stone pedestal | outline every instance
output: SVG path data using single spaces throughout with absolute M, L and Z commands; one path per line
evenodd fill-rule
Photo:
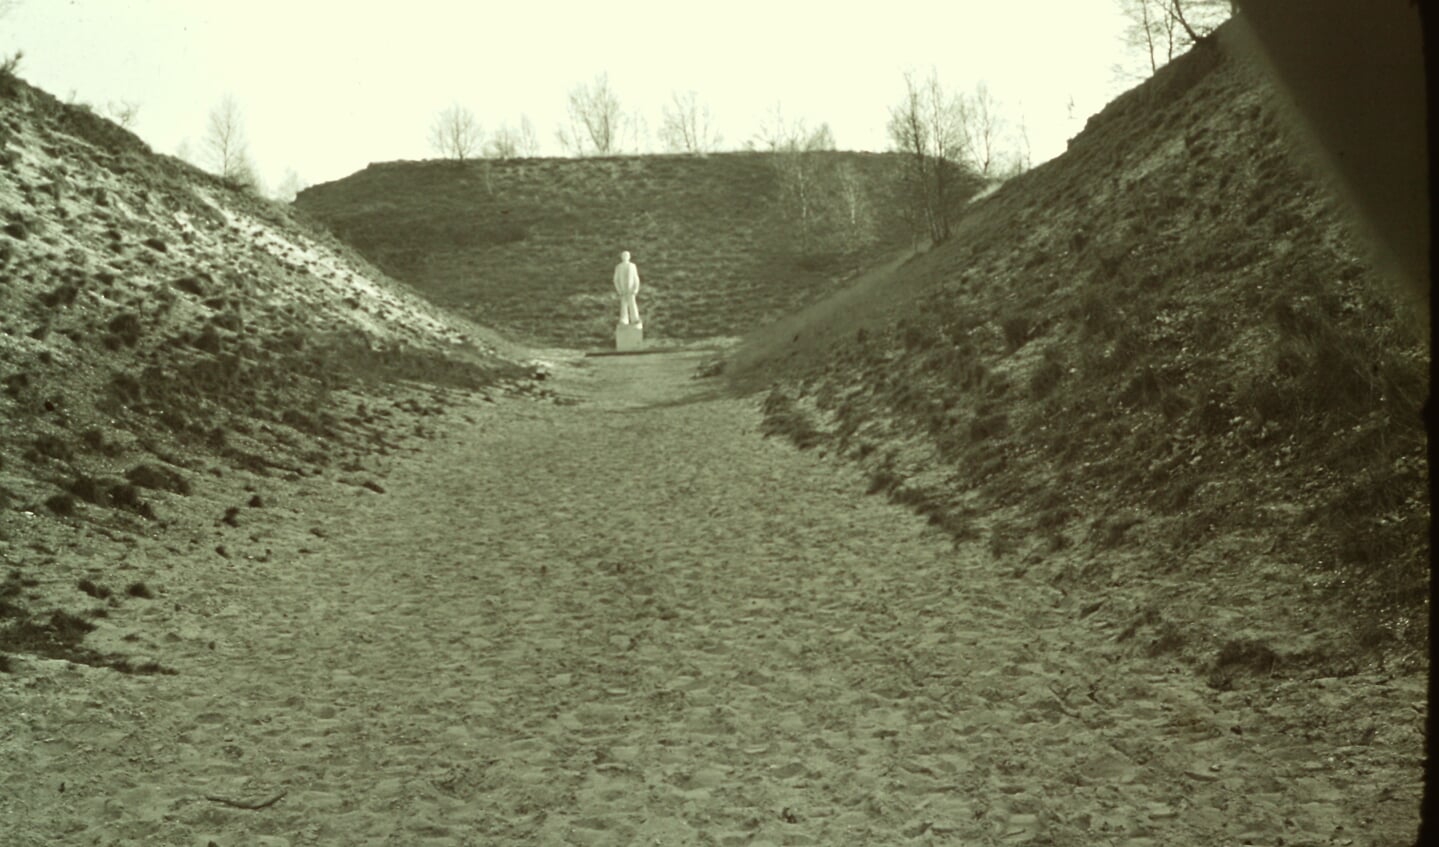
M 644 346 L 643 333 L 643 324 L 617 324 L 615 332 L 615 344 L 617 352 L 628 352 L 641 350 Z

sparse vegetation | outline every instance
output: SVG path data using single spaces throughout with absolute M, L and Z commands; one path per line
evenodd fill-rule
M 1412 819 L 1418 776 L 1429 504 L 1420 406 L 1428 352 L 1358 255 L 1325 196 L 1262 130 L 1272 103 L 1221 52 L 1205 50 L 1161 69 L 1153 85 L 1097 116 L 1066 157 L 1019 177 L 954 219 L 947 242 L 867 269 L 859 284 L 763 328 L 742 353 L 720 364 L 702 354 L 570 360 L 553 372 L 578 409 L 484 405 L 491 390 L 524 393 L 547 375 L 497 358 L 480 330 L 430 307 L 288 210 L 139 150 L 127 132 L 36 91 L 0 105 L 22 155 L 0 177 L 23 235 L 0 237 L 8 277 L 0 290 L 0 557 L 16 564 L 0 586 L 0 672 L 21 739 L 5 799 L 27 842 L 229 839 L 303 830 L 334 841 L 441 840 L 458 831 L 511 844 L 575 834 L 598 843 L 662 836 L 810 842 L 1323 843 L 1362 834 L 1386 844 Z M 613 314 L 600 307 L 616 246 L 636 250 L 661 320 L 678 333 L 735 332 L 815 298 L 908 233 L 882 231 L 893 201 L 874 178 L 896 159 L 807 150 L 813 165 L 835 168 L 831 197 L 806 176 L 807 246 L 780 224 L 798 198 L 776 175 L 773 154 L 379 166 L 319 199 L 371 249 L 488 322 L 546 328 L 567 346 Z M 325 815 L 363 790 L 427 794 L 425 778 L 375 780 L 375 764 L 422 769 L 445 798 L 377 802 L 375 815 Z M 702 361 L 707 375 L 770 382 L 756 398 L 724 397 L 683 370 Z M 108 676 L 173 673 L 147 652 L 172 650 L 201 687 Z M 827 255 L 814 245 L 844 226 L 869 255 Z M 456 387 L 468 395 L 441 443 L 428 443 Z M 322 733 L 359 722 L 355 751 L 337 751 Z M 639 773 L 650 788 L 615 810 L 616 789 Z M 754 440 L 755 404 L 765 433 L 789 437 L 808 453 Z M 863 483 L 923 519 L 856 495 Z M 23 774 L 83 774 L 73 790 Z M 486 717 L 520 710 L 508 736 Z M 419 637 L 427 664 L 404 666 Z
M 115 605 L 156 596 L 148 562 L 138 567 L 119 598 L 92 565 L 125 562 L 129 550 L 101 563 L 85 539 L 122 544 L 163 537 L 177 524 L 196 523 L 216 493 L 234 489 L 228 476 L 248 469 L 292 481 L 325 468 L 337 457 L 399 448 L 389 428 L 420 414 L 398 413 L 394 423 L 371 416 L 341 423 L 333 405 L 337 393 L 360 389 L 371 399 L 411 392 L 397 383 L 475 390 L 526 390 L 525 370 L 500 358 L 465 324 L 443 315 L 366 263 L 322 229 L 251 192 L 238 192 L 224 165 L 244 159 L 237 109 L 216 110 L 216 175 L 152 153 L 133 133 L 86 109 L 11 78 L 17 97 L 0 99 L 0 128 L 11 163 L 0 169 L 0 192 L 14 201 L 0 215 L 0 265 L 23 268 L 0 289 L 0 367 L 0 547 L 31 551 L 16 561 L 41 562 L 50 574 L 43 585 L 16 571 L 0 587 L 0 653 L 58 658 L 138 674 L 171 673 L 157 661 L 102 655 L 83 646 L 86 619 L 50 605 L 78 592 L 105 603 L 83 617 L 102 617 Z M 409 422 L 400 438 L 429 436 Z M 191 479 L 206 478 L 197 495 Z
M 1273 131 L 1273 93 L 1245 66 L 1207 49 L 1171 62 L 1151 83 L 1114 101 L 1073 144 L 1070 155 L 1012 180 L 975 213 L 959 217 L 948 243 L 854 293 L 818 327 L 797 318 L 785 338 L 763 336 L 768 351 L 738 356 L 724 371 L 737 385 L 754 384 L 757 369 L 783 379 L 766 404 L 769 432 L 795 432 L 807 446 L 833 446 L 863 464 L 882 489 L 927 504 L 959 501 L 1002 515 L 1016 509 L 1035 515 L 1033 536 L 1017 541 L 1008 529 L 991 534 L 997 549 L 1093 558 L 1096 566 L 1117 554 L 1165 558 L 1166 576 L 1136 570 L 1128 577 L 1186 609 L 1225 604 L 1222 586 L 1246 585 L 1250 575 L 1215 558 L 1264 561 L 1293 587 L 1295 627 L 1307 608 L 1342 608 L 1349 623 L 1380 621 L 1379 635 L 1354 633 L 1339 649 L 1374 660 L 1375 651 L 1417 660 L 1427 619 L 1428 506 L 1421 407 L 1428 390 L 1424 342 L 1358 248 L 1321 183 L 1301 169 Z M 1210 634 L 1204 615 L 1170 613 L 1153 643 L 1188 654 Z M 1196 165 L 1193 150 L 1156 158 L 1154 151 L 1186 139 L 1213 139 Z M 897 292 L 917 292 L 883 320 L 865 317 Z M 908 464 L 892 459 L 885 443 L 927 444 Z M 1207 198 L 1229 196 L 1236 184 L 1252 184 L 1241 201 L 1212 209 Z M 1150 123 L 1158 91 L 1173 119 Z M 1070 495 L 1063 505 L 1044 499 L 1058 489 Z M 1136 135 L 1146 139 L 1144 152 L 1129 147 Z M 791 409 L 816 410 L 800 421 Z
M 813 171 L 839 175 L 847 188 L 827 196 L 826 218 L 836 230 L 813 230 L 824 251 L 806 258 L 779 199 L 778 170 L 771 153 L 714 153 L 705 157 L 669 156 L 515 160 L 468 163 L 462 172 L 442 163 L 389 163 L 301 192 L 296 206 L 326 223 L 363 254 L 437 303 L 519 338 L 577 346 L 600 342 L 612 334 L 609 275 L 618 249 L 631 249 L 645 283 L 641 308 L 651 337 L 694 339 L 737 334 L 817 299 L 864 265 L 910 244 L 909 234 L 892 212 L 891 155 L 813 151 Z

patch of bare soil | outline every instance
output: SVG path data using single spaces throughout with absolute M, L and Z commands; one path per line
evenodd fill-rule
M 704 353 L 588 359 L 552 352 L 547 373 L 558 403 L 452 398 L 453 412 L 431 420 L 434 439 L 375 461 L 361 486 L 326 474 L 285 483 L 251 480 L 265 504 L 182 544 L 137 535 L 130 559 L 151 562 L 155 598 L 119 601 L 89 639 L 99 647 L 154 655 L 176 674 L 144 677 L 27 655 L 0 677 L 0 707 L 9 717 L 0 750 L 0 813 L 12 844 L 253 844 L 1399 844 L 1411 838 L 1418 795 L 1422 681 L 1375 671 L 1323 678 L 1274 675 L 1277 660 L 1260 646 L 1236 644 L 1219 665 L 1230 684 L 1215 687 L 1163 650 L 1133 649 L 1143 634 L 1096 612 L 1092 600 L 1025 577 L 981 541 L 959 543 L 911 512 L 872 495 L 856 466 L 762 437 L 756 402 L 717 395 L 713 380 L 694 378 Z M 223 536 L 231 556 L 207 552 Z

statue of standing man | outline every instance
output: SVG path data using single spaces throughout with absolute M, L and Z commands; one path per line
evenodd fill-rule
M 620 255 L 621 260 L 615 267 L 613 278 L 614 286 L 620 298 L 620 314 L 619 325 L 624 326 L 634 325 L 636 327 L 642 326 L 636 302 L 636 296 L 640 286 L 639 277 L 636 265 L 630 261 L 630 253 L 624 250 Z

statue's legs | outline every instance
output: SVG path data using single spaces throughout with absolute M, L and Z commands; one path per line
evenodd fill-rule
M 641 323 L 636 301 L 635 295 L 622 295 L 620 307 L 620 324 L 624 325 Z

